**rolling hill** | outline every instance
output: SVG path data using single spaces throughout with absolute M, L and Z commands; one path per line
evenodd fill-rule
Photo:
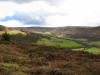
M 100 27 L 61 27 L 53 28 L 35 27 L 27 27 L 9 28 L 2 26 L 0 26 L 1 30 L 0 39 L 5 31 L 11 36 L 10 39 L 12 40 L 8 41 L 4 41 L 0 40 L 0 75 L 100 75 L 100 36 L 99 31 L 100 33 Z
M 60 35 L 69 36 L 75 38 L 86 38 L 90 40 L 99 40 L 100 38 L 100 33 L 99 35 L 100 31 L 100 27 L 57 27 L 53 28 L 39 27 L 18 27 L 14 29 L 16 29 L 23 30 L 21 31 L 33 32 L 37 32 L 46 33 L 47 32 L 48 34 L 48 31 L 50 35 L 50 33 L 56 35 Z

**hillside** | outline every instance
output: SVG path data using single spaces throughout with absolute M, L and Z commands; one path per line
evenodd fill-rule
M 0 34 L 4 34 L 2 33 L 6 32 L 12 35 L 15 34 L 26 34 L 26 33 L 21 31 L 17 29 L 9 28 L 2 25 L 0 25 Z
M 43 46 L 22 44 L 6 43 L 7 44 L 1 43 L 0 46 L 0 75 L 76 75 L 99 75 L 100 73 L 100 55 L 95 55 L 83 52 L 80 52 L 72 51 L 69 49 L 60 48 L 47 46 Z
M 3 31 L 9 29 L 7 27 L 0 25 L 0 31 Z
M 55 30 L 55 28 L 43 27 L 14 27 L 15 29 L 19 29 L 23 31 L 34 32 L 32 31 L 43 32 L 50 32 L 54 30 Z
M 57 27 L 53 28 L 39 27 L 17 27 L 19 28 L 15 28 L 23 31 L 32 32 L 36 32 L 47 33 L 56 35 L 60 35 L 69 36 L 75 38 L 86 38 L 90 40 L 99 40 L 100 38 L 99 39 L 100 35 L 99 32 L 100 34 L 100 27 Z M 86 35 L 87 35 L 87 36 L 86 37 Z
M 22 28 L 24 27 L 18 28 L 11 28 L 3 27 L 5 28 L 1 31 L 2 33 L 2 34 L 6 31 L 9 35 L 10 33 L 10 41 L 6 41 L 0 40 L 0 71 L 0 75 L 100 75 L 100 42 L 99 35 L 100 37 L 99 31 L 100 33 L 100 27 L 68 27 L 50 28 L 33 27 L 27 28 Z M 1 39 L 2 35 L 0 35 L 0 39 Z

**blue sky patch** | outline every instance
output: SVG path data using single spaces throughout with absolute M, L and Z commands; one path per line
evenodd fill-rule
M 11 20 L 17 20 L 23 23 L 23 24 L 32 25 L 41 25 L 45 24 L 45 20 L 43 16 L 38 16 L 38 15 L 33 18 L 31 16 L 23 15 L 15 15 L 13 16 L 6 16 L 5 18 L 1 19 L 0 20 L 0 21 L 5 22 Z M 35 17 L 39 17 L 39 19 L 38 19 Z

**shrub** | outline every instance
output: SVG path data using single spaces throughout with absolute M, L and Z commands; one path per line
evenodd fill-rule
M 9 34 L 6 32 L 2 34 L 1 40 L 4 41 L 10 41 L 10 34 Z

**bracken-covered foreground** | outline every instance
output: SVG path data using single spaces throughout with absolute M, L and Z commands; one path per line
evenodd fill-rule
M 69 49 L 60 48 L 47 46 L 41 46 L 25 44 L 13 43 L 5 42 L 1 42 L 0 45 L 0 75 L 100 75 L 100 55 L 95 55 L 84 52 L 73 51 Z

